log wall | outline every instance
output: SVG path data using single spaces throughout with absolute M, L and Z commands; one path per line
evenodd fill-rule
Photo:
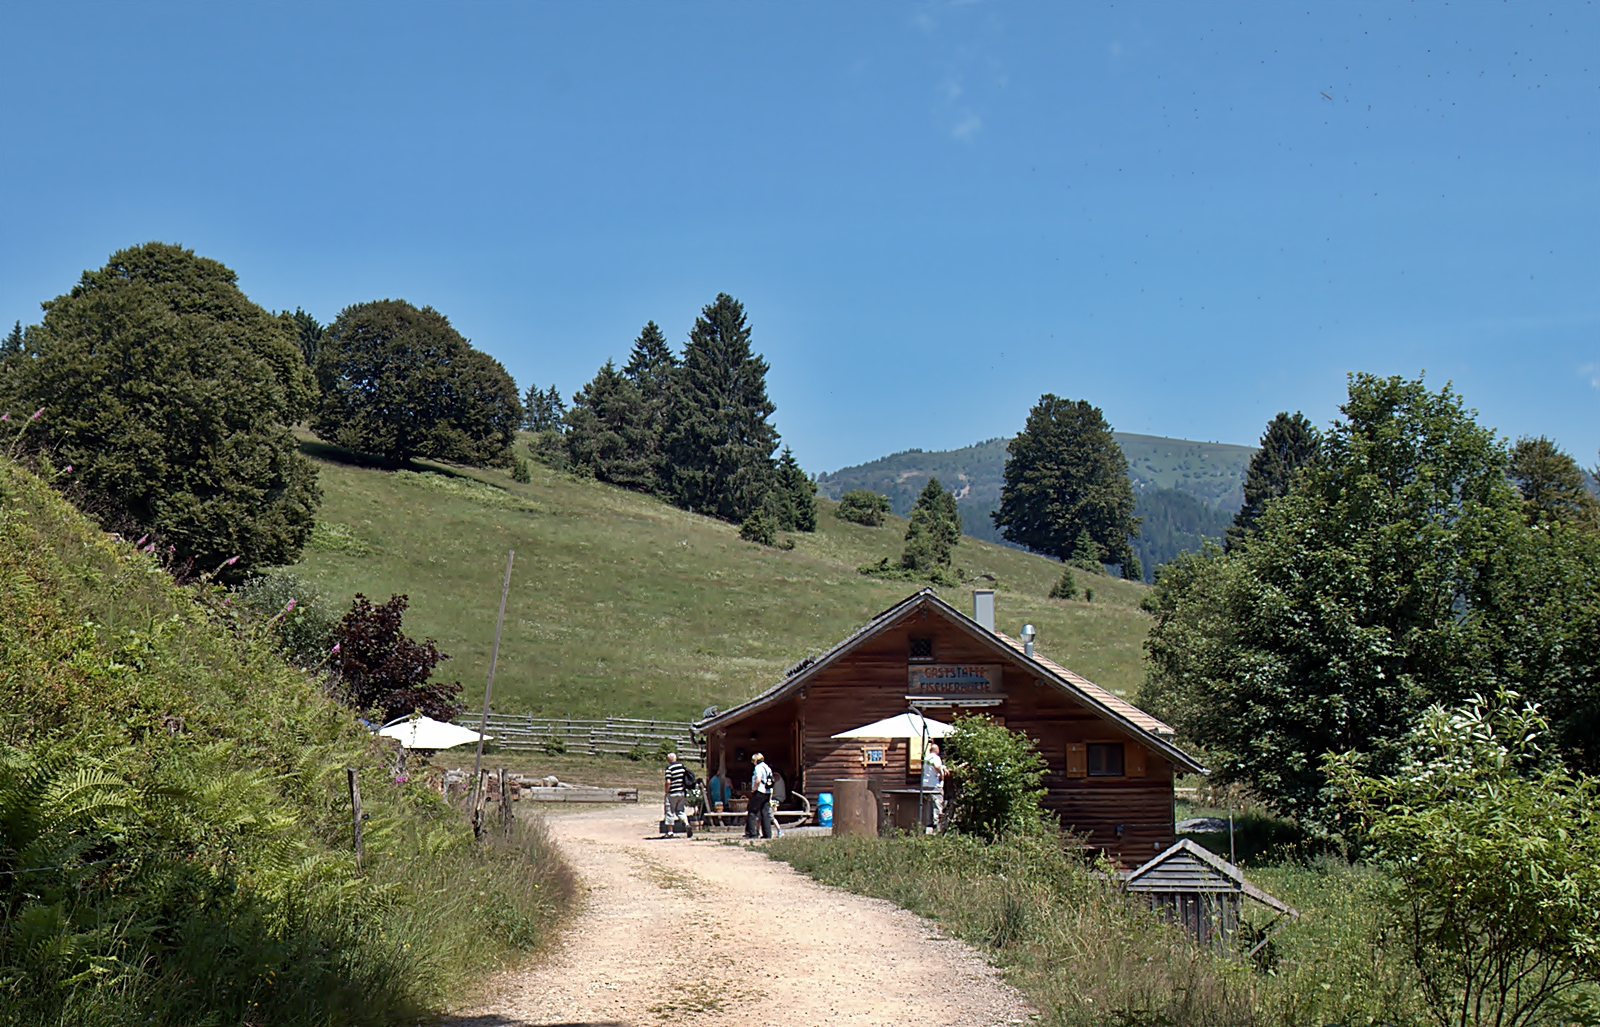
M 1086 844 L 1134 867 L 1173 843 L 1173 775 L 1171 765 L 1157 753 L 1138 746 L 1138 738 L 1053 685 L 1039 679 L 1002 644 L 988 646 L 935 613 L 920 612 L 887 629 L 810 678 L 800 692 L 775 708 L 755 712 L 726 728 L 730 777 L 748 779 L 748 761 L 735 762 L 735 749 L 763 748 L 770 762 L 813 802 L 837 779 L 867 777 L 883 788 L 916 787 L 918 778 L 910 772 L 906 741 L 891 744 L 886 768 L 866 768 L 862 761 L 862 740 L 834 740 L 831 735 L 907 711 L 909 638 L 934 638 L 934 663 L 1002 664 L 1004 704 L 981 710 L 1032 736 L 1048 764 L 1045 806 L 1060 817 L 1063 826 L 1084 838 Z M 1100 777 L 1068 776 L 1067 746 L 1119 741 L 1125 745 L 1125 769 L 1145 776 Z M 708 744 L 708 760 L 717 759 L 717 739 Z M 932 711 L 935 719 L 950 719 L 955 711 Z

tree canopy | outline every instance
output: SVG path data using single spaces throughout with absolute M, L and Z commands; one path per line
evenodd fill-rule
M 608 361 L 574 398 L 573 408 L 565 415 L 565 438 L 570 461 L 574 469 L 593 474 L 598 480 L 648 493 L 657 489 L 656 458 L 657 435 L 643 398 L 631 380 L 616 369 L 614 362 Z
M 1086 401 L 1070 401 L 1046 393 L 1031 410 L 1023 430 L 1009 443 L 999 508 L 992 516 L 1007 540 L 1063 560 L 1073 557 L 1080 534 L 1086 530 L 1097 548 L 1099 562 L 1127 565 L 1132 554 L 1129 539 L 1139 533 L 1139 519 L 1134 516 L 1135 502 L 1126 459 L 1101 411 Z
M 473 348 L 438 311 L 399 300 L 384 300 L 348 306 L 328 328 L 319 348 L 316 371 L 323 397 L 312 427 L 319 437 L 347 448 L 401 462 L 423 456 L 480 465 L 506 464 L 523 414 L 514 382 L 499 361 Z
M 184 559 L 210 570 L 237 555 L 226 574 L 239 577 L 252 567 L 295 562 L 308 535 L 321 497 L 312 466 L 301 454 L 289 427 L 311 410 L 316 390 L 293 333 L 285 323 L 244 296 L 231 269 L 179 246 L 153 242 L 114 253 L 102 269 L 85 272 L 73 290 L 46 303 L 43 324 L 25 333 L 26 349 L 7 359 L 2 389 L 11 408 L 43 409 L 31 438 L 52 452 L 57 463 L 71 466 L 78 500 L 110 527 L 153 530 Z
M 943 488 L 937 478 L 930 478 L 925 486 L 911 512 L 901 563 L 904 569 L 937 581 L 955 583 L 951 574 L 952 554 L 961 537 L 961 520 L 953 494 Z
M 1519 438 L 1512 450 L 1506 472 L 1522 497 L 1527 518 L 1534 523 L 1566 522 L 1571 523 L 1593 523 L 1600 506 L 1588 489 L 1585 475 L 1574 459 L 1545 436 Z
M 1226 532 L 1226 545 L 1230 548 L 1244 538 L 1259 519 L 1266 503 L 1285 494 L 1295 474 L 1315 461 L 1320 453 L 1321 439 L 1316 427 L 1298 411 L 1293 416 L 1281 411 L 1267 426 L 1260 440 L 1260 448 L 1250 461 L 1243 488 L 1244 502 Z
M 773 480 L 773 453 L 780 436 L 768 419 L 777 410 L 767 397 L 765 379 L 769 365 L 751 350 L 751 333 L 742 304 L 724 292 L 704 308 L 694 324 L 679 367 L 673 373 L 669 418 L 662 446 L 670 473 L 666 491 L 685 509 L 740 522 L 764 502 Z
M 1156 624 L 1146 644 L 1148 663 L 1141 704 L 1179 726 L 1188 739 L 1207 748 L 1219 779 L 1245 782 L 1283 811 L 1318 823 L 1330 804 L 1320 759 L 1325 753 L 1352 751 L 1367 755 L 1376 774 L 1393 771 L 1400 745 L 1424 709 L 1435 703 L 1454 705 L 1483 688 L 1511 687 L 1544 703 L 1568 758 L 1592 768 L 1600 752 L 1600 551 L 1594 534 L 1561 524 L 1531 527 L 1506 476 L 1507 453 L 1491 431 L 1480 426 L 1449 387 L 1432 393 L 1419 381 L 1356 375 L 1318 461 L 1294 478 L 1285 496 L 1267 504 L 1246 546 L 1183 556 L 1166 567 L 1155 588 Z

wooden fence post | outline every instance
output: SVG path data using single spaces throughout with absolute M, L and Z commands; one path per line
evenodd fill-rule
M 510 784 L 506 767 L 499 767 L 499 779 L 502 829 L 506 837 L 510 838 L 513 816 L 511 801 Z
M 363 816 L 357 768 L 347 768 L 347 779 L 352 805 L 354 858 L 358 869 L 362 866 L 363 855 L 362 824 Z

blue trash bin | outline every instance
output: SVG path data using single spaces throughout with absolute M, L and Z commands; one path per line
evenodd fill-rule
M 831 828 L 833 824 L 834 806 L 834 798 L 832 792 L 821 792 L 818 797 L 818 806 L 817 813 L 819 826 Z

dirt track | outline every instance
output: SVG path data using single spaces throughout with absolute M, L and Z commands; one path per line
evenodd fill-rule
M 589 889 L 586 907 L 569 931 L 564 945 L 540 965 L 498 981 L 493 1002 L 449 1020 L 458 1027 L 537 1025 L 653 1027 L 676 1023 L 777 1027 L 914 1023 L 921 1027 L 975 1027 L 1028 1022 L 1030 1008 L 973 949 L 939 934 L 928 923 L 887 903 L 825 888 L 757 852 L 722 843 L 728 834 L 662 840 L 655 837 L 649 804 L 552 817 L 551 830 Z

